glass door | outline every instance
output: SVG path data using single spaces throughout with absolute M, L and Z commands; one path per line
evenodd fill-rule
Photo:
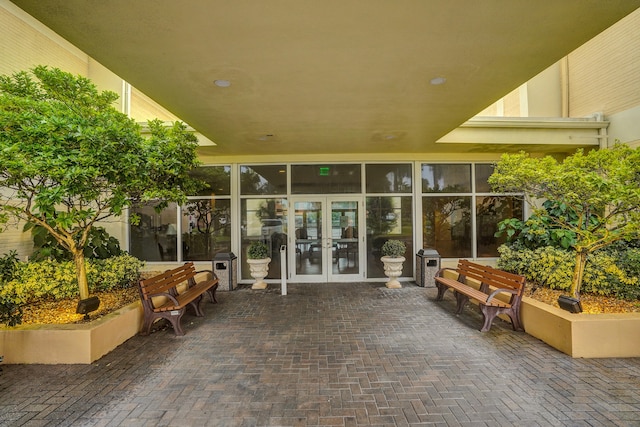
M 362 200 L 353 196 L 345 197 L 331 196 L 333 197 L 301 197 L 292 200 L 293 213 L 290 217 L 290 229 L 295 230 L 291 235 L 289 246 L 290 279 L 294 282 L 317 282 L 363 280 L 362 260 L 363 256 L 362 252 L 364 235 L 360 233 L 361 223 Z

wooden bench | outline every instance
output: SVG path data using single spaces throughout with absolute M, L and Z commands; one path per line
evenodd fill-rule
M 484 322 L 480 331 L 485 332 L 489 330 L 495 317 L 503 313 L 510 317 L 513 329 L 517 331 L 522 329 L 520 321 L 520 307 L 526 279 L 522 276 L 506 272 L 487 266 L 474 263 L 467 260 L 460 260 L 456 269 L 444 268 L 436 273 L 435 282 L 438 289 L 436 300 L 441 302 L 447 289 L 452 289 L 455 293 L 457 304 L 456 314 L 460 314 L 470 298 L 477 301 L 481 312 L 484 317 Z M 473 286 L 468 283 L 469 278 L 479 283 L 479 288 Z M 457 278 L 445 277 L 447 271 L 457 274 Z M 500 294 L 505 294 L 509 296 L 508 301 L 496 297 Z
M 212 303 L 216 303 L 215 292 L 218 286 L 218 278 L 211 270 L 196 271 L 193 263 L 189 262 L 181 266 L 150 278 L 139 281 L 139 289 L 144 311 L 144 321 L 141 335 L 148 335 L 154 322 L 159 318 L 167 319 L 171 324 L 177 336 L 183 336 L 184 332 L 181 327 L 181 319 L 185 312 L 187 305 L 191 307 L 197 316 L 204 316 L 199 304 L 206 292 Z M 210 273 L 212 278 L 198 281 L 196 276 L 202 273 Z

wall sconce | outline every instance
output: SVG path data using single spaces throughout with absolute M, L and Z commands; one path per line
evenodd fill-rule
M 558 299 L 558 303 L 561 308 L 572 313 L 582 313 L 582 308 L 580 300 L 572 297 L 566 296 L 560 296 Z
M 89 313 L 98 309 L 100 302 L 99 298 L 97 296 L 93 296 L 78 302 L 76 313 L 79 314 L 84 314 L 84 320 L 89 320 Z

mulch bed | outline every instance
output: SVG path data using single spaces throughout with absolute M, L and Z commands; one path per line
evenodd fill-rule
M 85 322 L 83 314 L 76 314 L 78 302 L 77 298 L 54 301 L 45 301 L 29 305 L 23 308 L 23 325 L 38 324 L 60 324 L 81 323 Z M 129 287 L 131 288 L 113 290 L 108 292 L 97 292 L 90 295 L 97 296 L 100 300 L 100 304 L 97 310 L 90 313 L 90 321 L 94 320 L 100 317 L 112 312 L 140 299 L 139 293 L 137 287 Z
M 623 313 L 640 312 L 640 301 L 628 301 L 615 298 L 589 294 L 582 294 L 580 298 L 583 313 L 595 314 L 610 313 Z M 525 295 L 537 300 L 556 307 L 560 307 L 557 302 L 559 296 L 564 295 L 568 295 L 568 293 L 562 291 L 554 290 L 547 288 L 538 288 L 533 291 L 528 284 L 525 290 Z

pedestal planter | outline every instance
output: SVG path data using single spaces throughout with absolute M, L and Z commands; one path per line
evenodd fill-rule
M 268 274 L 268 269 L 271 258 L 264 258 L 262 259 L 246 259 L 249 266 L 250 272 L 251 277 L 255 279 L 255 283 L 252 285 L 252 289 L 267 289 L 267 283 L 263 280 Z
M 397 289 L 402 287 L 400 282 L 396 279 L 402 275 L 403 262 L 405 261 L 405 257 L 396 257 L 384 256 L 380 258 L 383 263 L 385 275 L 389 278 L 389 281 L 385 284 L 387 288 Z

